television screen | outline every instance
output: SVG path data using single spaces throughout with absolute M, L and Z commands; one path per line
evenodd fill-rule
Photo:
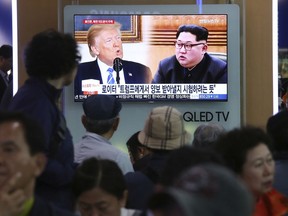
M 74 34 L 79 46 L 82 59 L 78 69 L 74 84 L 74 101 L 81 102 L 92 94 L 106 94 L 113 95 L 123 101 L 156 101 L 160 100 L 183 101 L 228 101 L 227 40 L 227 14 L 201 14 L 183 15 L 179 14 L 167 15 L 146 15 L 94 14 L 74 14 Z M 115 36 L 107 31 L 102 46 L 98 38 L 97 28 L 102 25 L 116 25 L 120 24 L 121 37 Z M 110 62 L 108 48 L 111 44 L 114 50 Z M 184 28 L 178 36 L 175 36 L 180 25 Z M 190 32 L 191 24 L 195 35 L 191 38 Z M 209 33 L 206 41 L 203 29 Z M 189 65 L 191 61 L 197 62 L 196 65 Z M 112 73 L 105 71 L 111 66 Z M 105 55 L 109 56 L 106 62 Z

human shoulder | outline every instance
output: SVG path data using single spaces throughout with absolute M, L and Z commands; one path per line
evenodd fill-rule
M 79 142 L 78 140 L 78 142 L 75 145 L 75 151 L 90 153 L 97 153 L 97 155 L 101 154 L 105 155 L 110 154 L 108 155 L 114 154 L 112 155 L 117 155 L 118 151 L 118 149 L 112 145 L 110 141 L 104 137 L 98 134 L 90 132 L 86 132 Z M 85 152 L 84 150 L 85 148 Z
M 174 55 L 167 57 L 161 60 L 160 63 L 160 64 L 164 64 L 173 62 L 177 61 L 176 56 L 177 55 Z
M 122 60 L 123 65 L 131 66 L 136 67 L 142 67 L 149 68 L 147 66 L 141 63 L 132 61 L 124 60 Z
M 45 216 L 76 216 L 73 213 L 59 208 L 57 207 L 53 204 L 45 201 L 38 197 L 35 197 L 35 200 L 29 216 L 40 216 L 38 215 Z
M 213 55 L 206 53 L 206 57 L 205 57 L 207 60 L 208 61 L 215 64 L 220 65 L 224 67 L 228 64 L 223 60 L 219 58 L 213 56 Z
M 78 69 L 89 67 L 90 67 L 90 66 L 95 64 L 96 65 L 97 64 L 97 60 L 92 60 L 94 61 L 83 62 L 78 65 Z
M 175 55 L 168 57 L 160 61 L 159 65 L 162 69 L 170 71 L 169 70 L 175 71 L 173 70 L 178 70 L 183 67 L 179 64 L 178 60 L 177 60 Z

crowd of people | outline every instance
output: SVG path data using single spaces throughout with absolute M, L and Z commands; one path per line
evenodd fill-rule
M 76 42 L 71 35 L 49 29 L 35 35 L 25 49 L 25 66 L 29 77 L 9 103 L 6 110 L 0 112 L 0 216 L 40 216 L 80 215 L 85 216 L 99 215 L 108 216 L 217 216 L 283 216 L 288 214 L 288 186 L 285 181 L 287 175 L 288 147 L 288 110 L 282 111 L 268 119 L 266 130 L 252 126 L 243 126 L 229 130 L 216 123 L 200 125 L 192 135 L 185 127 L 182 113 L 173 106 L 156 106 L 148 113 L 142 129 L 133 131 L 126 144 L 129 155 L 116 147 L 109 141 L 120 125 L 120 113 L 123 105 L 115 97 L 106 95 L 94 95 L 87 98 L 83 103 L 82 123 L 86 131 L 79 143 L 74 144 L 61 107 L 61 96 L 64 87 L 71 84 L 75 79 L 80 60 Z M 122 51 L 119 33 L 114 28 L 107 28 L 114 38 L 108 40 L 101 29 L 91 29 L 91 41 L 89 45 L 90 52 L 99 56 L 99 62 L 112 64 L 101 57 L 112 41 L 116 42 L 117 52 L 121 57 Z M 192 25 L 178 29 L 176 49 L 185 53 L 195 47 L 203 51 L 207 48 L 205 42 L 206 36 L 193 36 L 194 44 L 183 43 L 195 32 L 206 30 Z M 203 53 L 200 63 L 210 58 Z M 197 69 L 197 65 L 187 65 L 188 68 Z M 96 35 L 98 40 L 92 40 Z

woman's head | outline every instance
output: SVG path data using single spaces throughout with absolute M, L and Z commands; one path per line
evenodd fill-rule
M 219 140 L 216 145 L 216 149 L 222 156 L 226 165 L 241 177 L 252 193 L 256 196 L 258 196 L 269 191 L 271 189 L 274 177 L 274 171 L 275 167 L 274 162 L 271 151 L 272 142 L 270 138 L 262 129 L 254 127 L 244 127 L 242 128 L 235 129 L 222 136 Z
M 75 175 L 73 182 L 73 191 L 76 198 L 78 208 L 82 216 L 88 216 L 92 215 L 97 212 L 103 215 L 116 216 L 120 216 L 120 211 L 121 207 L 124 207 L 126 203 L 127 193 L 124 177 L 120 169 L 115 162 L 108 160 L 104 160 L 93 158 L 91 158 L 84 161 L 78 168 Z

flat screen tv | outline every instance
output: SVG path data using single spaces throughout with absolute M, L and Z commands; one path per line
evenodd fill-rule
M 209 32 L 207 43 L 207 53 L 225 63 L 228 69 L 227 51 L 228 49 L 228 19 L 227 14 L 179 14 L 143 15 L 99 14 L 74 14 L 74 35 L 79 45 L 80 52 L 82 57 L 81 64 L 85 62 L 93 62 L 97 65 L 96 57 L 91 57 L 87 42 L 87 32 L 91 25 L 98 24 L 107 24 L 117 22 L 121 24 L 121 37 L 123 49 L 123 57 L 120 61 L 128 60 L 142 64 L 148 67 L 151 72 L 152 80 L 158 69 L 160 61 L 168 57 L 175 55 L 176 46 L 175 45 L 177 28 L 184 24 L 195 24 L 207 28 Z M 115 84 L 108 84 L 102 83 L 101 79 L 87 77 L 83 79 L 76 77 L 74 85 L 74 102 L 81 102 L 87 98 L 90 94 L 105 94 L 112 95 L 118 98 L 122 101 L 211 101 L 228 101 L 228 75 L 227 81 L 218 83 L 215 82 L 197 83 L 151 83 L 151 80 L 144 83 L 133 82 L 127 83 L 123 77 Z

